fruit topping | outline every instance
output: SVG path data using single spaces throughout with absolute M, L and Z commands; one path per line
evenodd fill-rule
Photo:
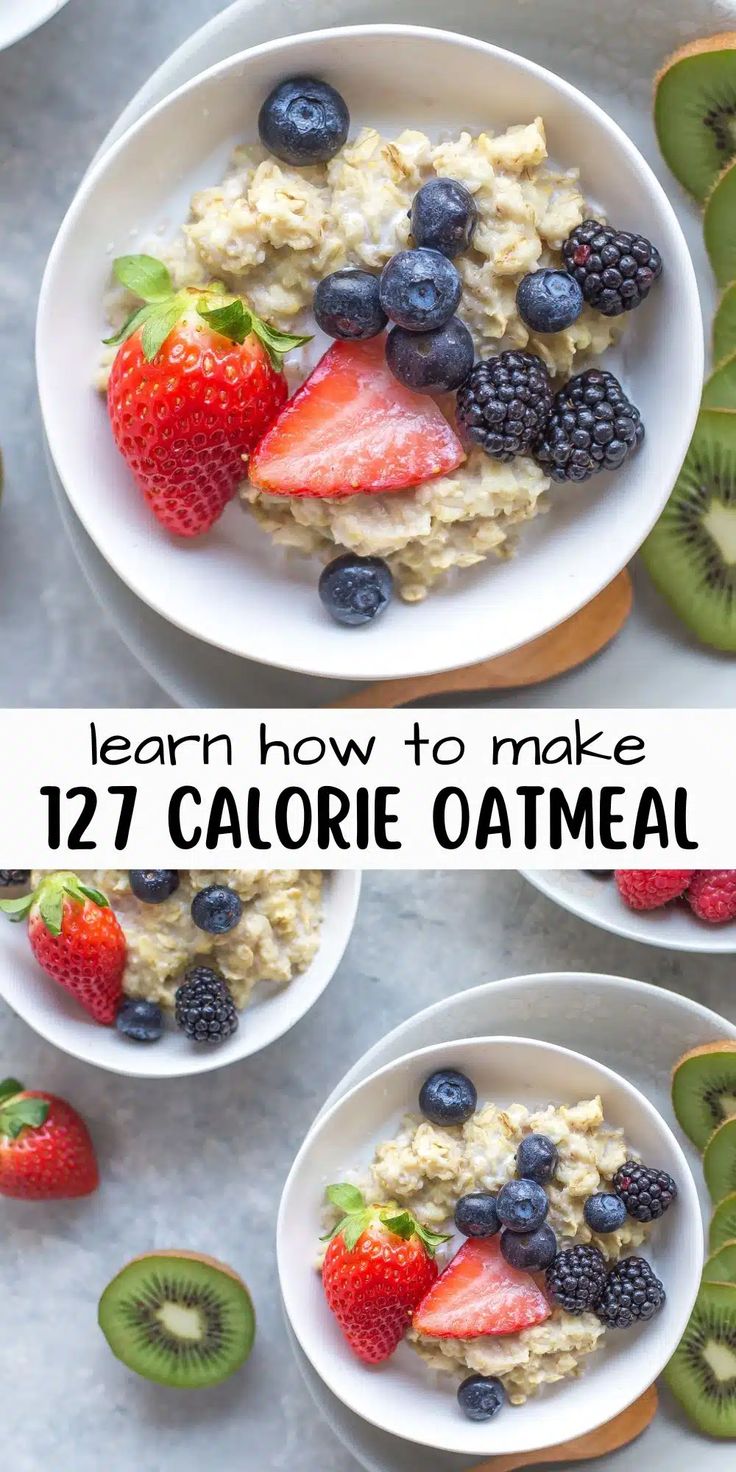
M 473 196 L 461 182 L 447 177 L 436 177 L 423 184 L 414 197 L 410 214 L 412 237 L 417 247 L 435 250 L 451 259 L 470 248 L 478 219 L 478 212 Z
M 477 1107 L 477 1091 L 471 1080 L 459 1071 L 452 1069 L 435 1070 L 425 1081 L 419 1093 L 419 1107 L 421 1112 L 429 1121 L 438 1126 L 461 1125 L 471 1118 Z
M 686 44 L 669 58 L 656 79 L 655 106 L 655 124 L 660 148 L 669 167 L 680 183 L 702 202 L 719 174 L 736 153 L 736 33 L 722 33 Z
M 131 1260 L 110 1283 L 99 1300 L 99 1325 L 114 1355 L 137 1374 L 156 1383 L 183 1389 L 203 1388 L 224 1381 L 240 1368 L 251 1352 L 255 1335 L 255 1317 L 251 1297 L 242 1279 L 226 1265 L 190 1251 L 155 1251 Z
M 387 564 L 379 557 L 361 557 L 351 553 L 346 553 L 330 562 L 321 573 L 318 586 L 320 599 L 327 612 L 338 622 L 345 625 L 356 626 L 369 623 L 389 605 L 393 592 L 393 577 Z
M 131 890 L 135 897 L 143 903 L 152 904 L 162 903 L 172 895 L 179 887 L 179 871 L 130 871 L 128 876 Z
M 239 1024 L 238 1014 L 229 988 L 221 975 L 207 966 L 199 965 L 191 968 L 185 973 L 184 980 L 175 992 L 175 1024 L 195 1043 L 208 1045 L 219 1044 L 234 1034 Z
M 622 1201 L 629 1216 L 640 1222 L 650 1222 L 659 1219 L 669 1208 L 677 1196 L 677 1185 L 669 1173 L 628 1160 L 619 1169 L 613 1177 L 613 1190 Z
M 438 1270 L 433 1254 L 446 1237 L 426 1231 L 406 1210 L 368 1206 L 360 1190 L 348 1184 L 328 1187 L 327 1199 L 344 1214 L 331 1236 L 322 1268 L 322 1282 L 327 1302 L 353 1352 L 366 1363 L 376 1364 L 392 1356 L 408 1329 L 413 1312 L 437 1278 Z
M 586 301 L 596 310 L 606 316 L 618 316 L 639 306 L 647 297 L 653 285 L 662 273 L 662 262 L 659 252 L 645 237 L 625 231 L 620 231 L 589 218 L 576 228 L 563 244 L 563 257 L 567 270 L 579 285 Z
M 584 305 L 583 291 L 577 280 L 565 270 L 542 268 L 526 275 L 519 284 L 516 297 L 517 309 L 522 320 L 533 332 L 545 334 L 563 331 L 574 323 L 582 313 Z
M 523 1138 L 517 1150 L 516 1159 L 517 1174 L 524 1179 L 531 1180 L 543 1185 L 548 1184 L 554 1176 L 558 1163 L 558 1149 L 547 1136 L 537 1133 L 532 1133 Z
M 74 1109 L 64 1100 L 44 1092 L 26 1090 L 17 1080 L 10 1078 L 0 1083 L 0 1196 L 24 1200 L 57 1200 L 87 1196 L 98 1188 L 99 1177 L 94 1148 L 85 1123 Z
M 27 884 L 30 879 L 31 870 L 0 870 L 0 889 L 17 888 Z
M 592 1308 L 604 1290 L 607 1275 L 606 1262 L 598 1248 L 588 1245 L 576 1245 L 559 1253 L 546 1273 L 546 1284 L 551 1297 L 563 1310 L 574 1315 L 582 1314 Z
M 105 895 L 70 872 L 58 872 L 44 877 L 35 892 L 19 899 L 0 902 L 0 908 L 14 921 L 28 920 L 28 935 L 33 954 L 43 970 L 74 997 L 97 1022 L 106 1025 L 114 1024 L 122 992 L 122 981 L 126 963 L 127 949 L 124 933 Z
M 415 333 L 396 326 L 388 334 L 386 345 L 386 361 L 392 373 L 402 384 L 418 393 L 438 394 L 453 391 L 463 384 L 471 371 L 474 363 L 474 349 L 472 337 L 464 323 L 458 317 L 452 317 L 444 326 L 429 332 Z
M 330 84 L 317 79 L 302 76 L 287 79 L 276 85 L 262 104 L 258 118 L 258 129 L 261 142 L 267 150 L 280 160 L 297 167 L 327 162 L 339 152 L 347 140 L 350 123 L 350 115 L 344 99 Z
M 727 1196 L 736 1191 L 736 1116 L 726 1120 L 716 1129 L 707 1142 L 703 1155 L 703 1168 L 707 1187 L 714 1204 L 720 1202 Z
M 683 895 L 691 882 L 693 871 L 636 870 L 634 871 L 615 871 L 615 878 L 619 892 L 629 907 L 635 910 L 649 910 L 656 909 Z
M 704 1282 L 701 1286 L 689 1321 L 679 1345 L 664 1372 L 666 1383 L 698 1428 L 709 1436 L 731 1439 L 736 1438 L 736 1285 Z
M 453 316 L 461 300 L 462 284 L 456 268 L 447 257 L 437 250 L 418 249 L 399 252 L 391 258 L 383 269 L 380 280 L 380 301 L 384 312 L 390 320 L 408 331 L 423 332 L 441 327 Z
M 462 445 L 438 406 L 430 399 L 422 397 L 399 384 L 386 364 L 383 338 L 363 343 L 336 342 L 282 411 L 253 454 L 248 471 L 253 485 L 273 495 L 346 496 L 361 492 L 383 492 L 403 489 L 456 469 L 465 457 Z
M 505 1261 L 515 1268 L 531 1272 L 541 1272 L 554 1261 L 557 1251 L 557 1242 L 553 1229 L 546 1224 L 530 1232 L 517 1232 L 506 1228 L 501 1232 L 500 1243 L 501 1251 Z
M 490 1419 L 498 1413 L 506 1403 L 506 1394 L 501 1381 L 496 1377 L 488 1377 L 478 1374 L 474 1374 L 465 1378 L 457 1390 L 458 1404 L 468 1419 L 482 1422 Z
M 534 457 L 539 466 L 556 482 L 581 482 L 602 471 L 617 469 L 643 442 L 645 432 L 639 411 L 627 397 L 617 379 L 610 372 L 590 369 L 572 378 L 554 397 L 550 414 L 534 447 Z
M 609 1272 L 602 1292 L 595 1305 L 595 1311 L 600 1320 L 609 1328 L 627 1328 L 638 1322 L 649 1320 L 664 1304 L 666 1297 L 663 1286 L 646 1261 L 638 1257 L 631 1257 L 618 1262 Z
M 342 269 L 329 275 L 320 281 L 315 292 L 313 308 L 317 325 L 327 334 L 335 339 L 358 340 L 370 339 L 383 331 L 388 319 L 380 304 L 380 278 L 358 269 Z
M 421 1302 L 413 1317 L 413 1329 L 424 1335 L 437 1338 L 471 1339 L 486 1335 L 494 1336 L 516 1333 L 545 1321 L 551 1313 L 546 1296 L 528 1273 L 514 1268 L 503 1259 L 499 1237 L 470 1239 L 463 1245 Z
M 457 422 L 460 430 L 495 459 L 508 462 L 518 455 L 529 454 L 545 427 L 553 402 L 551 381 L 545 364 L 536 355 L 518 351 L 505 351 L 492 358 L 477 362 L 457 396 Z
M 124 1036 L 135 1042 L 149 1043 L 159 1041 L 163 1033 L 163 1016 L 161 1008 L 155 1003 L 140 998 L 123 998 L 116 1016 L 116 1029 Z
M 496 1206 L 496 1196 L 488 1192 L 475 1192 L 467 1194 L 459 1199 L 455 1208 L 454 1219 L 456 1229 L 467 1237 L 485 1237 L 493 1235 L 501 1229 Z
M 608 1192 L 599 1192 L 588 1197 L 584 1206 L 584 1220 L 593 1232 L 599 1235 L 605 1235 L 619 1230 L 623 1225 L 627 1214 L 625 1204 L 619 1196 Z
M 243 908 L 242 900 L 236 891 L 229 887 L 220 885 L 210 885 L 197 892 L 194 896 L 191 905 L 191 918 L 197 928 L 211 934 L 225 934 L 232 930 L 239 922 L 242 916 Z
M 716 1043 L 703 1045 L 687 1052 L 675 1064 L 672 1080 L 672 1098 L 675 1114 L 681 1127 L 699 1151 L 703 1150 L 714 1130 L 726 1119 L 736 1115 L 736 1043 L 723 1040 Z
M 533 1232 L 545 1221 L 549 1208 L 548 1198 L 542 1186 L 533 1180 L 522 1179 L 508 1182 L 499 1191 L 496 1202 L 496 1207 L 500 1224 L 513 1232 Z
M 720 924 L 736 919 L 736 870 L 702 870 L 695 874 L 686 893 L 687 902 L 698 917 L 712 924 Z

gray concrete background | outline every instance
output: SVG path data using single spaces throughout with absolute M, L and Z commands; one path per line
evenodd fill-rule
M 5 1372 L 0 1438 L 6 1465 L 17 1472 L 198 1472 L 205 1464 L 223 1472 L 358 1472 L 312 1404 L 291 1356 L 278 1308 L 273 1239 L 280 1188 L 308 1124 L 346 1068 L 393 1025 L 446 994 L 504 976 L 541 970 L 592 969 L 637 977 L 686 993 L 736 1021 L 734 959 L 676 956 L 600 933 L 556 908 L 515 874 L 458 873 L 367 874 L 356 929 L 338 975 L 310 1015 L 291 1034 L 251 1061 L 190 1081 L 134 1083 L 76 1063 L 44 1044 L 0 1004 L 0 1056 L 5 1073 L 69 1097 L 89 1120 L 99 1151 L 104 1187 L 88 1201 L 50 1206 L 3 1201 L 0 1211 L 0 1324 Z M 152 1386 L 131 1376 L 110 1356 L 94 1321 L 98 1293 L 128 1258 L 153 1247 L 176 1245 L 209 1252 L 230 1262 L 245 1276 L 255 1296 L 260 1324 L 256 1349 L 247 1369 L 218 1390 L 186 1395 Z

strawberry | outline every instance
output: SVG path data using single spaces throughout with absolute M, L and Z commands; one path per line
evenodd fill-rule
M 697 871 L 686 893 L 686 898 L 694 913 L 700 918 L 710 923 L 718 924 L 736 919 L 736 871 L 725 870 Z
M 122 981 L 126 963 L 126 943 L 124 933 L 104 894 L 97 889 L 82 883 L 73 873 L 61 872 L 44 877 L 35 893 L 13 900 L 0 902 L 0 909 L 17 921 L 28 918 L 28 934 L 34 956 L 45 972 L 75 997 L 98 1023 L 113 1024 L 122 994 Z
M 386 366 L 384 338 L 365 341 L 338 341 L 331 346 L 313 372 L 282 411 L 256 449 L 250 461 L 249 478 L 255 487 L 272 494 L 319 497 L 346 496 L 361 492 L 385 492 L 406 488 L 455 469 L 466 457 L 460 441 L 435 401 L 402 386 Z
M 694 871 L 635 870 L 633 871 L 615 871 L 615 878 L 620 894 L 630 908 L 637 910 L 652 910 L 663 906 L 684 894 L 691 882 Z
M 149 256 L 125 256 L 114 261 L 115 277 L 145 302 L 109 343 L 120 344 L 108 384 L 108 410 L 115 441 L 158 521 L 172 533 L 192 538 L 208 530 L 217 520 L 245 475 L 244 461 L 287 398 L 287 384 L 281 368 L 282 355 L 308 339 L 277 333 L 253 314 L 242 299 L 226 293 L 219 284 L 176 291 L 166 266 Z
M 409 1213 L 398 1208 L 367 1206 L 361 1191 L 351 1185 L 330 1186 L 327 1198 L 345 1214 L 332 1235 L 322 1268 L 322 1280 L 327 1302 L 354 1353 L 366 1363 L 376 1364 L 392 1356 L 410 1324 L 412 1313 L 438 1275 L 434 1251 L 446 1238 L 427 1231 Z
M 498 1235 L 490 1238 L 468 1239 L 423 1299 L 412 1317 L 413 1328 L 421 1334 L 438 1338 L 466 1339 L 515 1333 L 545 1321 L 551 1312 L 548 1300 L 529 1273 L 512 1268 L 502 1257 Z
M 25 1200 L 54 1200 L 85 1196 L 95 1191 L 99 1183 L 98 1169 L 93 1145 L 85 1123 L 72 1107 L 62 1099 L 47 1093 L 26 1090 L 15 1079 L 6 1079 L 0 1086 L 0 1195 Z

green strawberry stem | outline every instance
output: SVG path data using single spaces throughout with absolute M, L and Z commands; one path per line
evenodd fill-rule
M 64 901 L 68 898 L 83 904 L 90 901 L 102 908 L 109 908 L 109 902 L 101 890 L 84 883 L 72 872 L 61 871 L 44 877 L 35 891 L 19 898 L 0 902 L 0 909 L 11 921 L 18 922 L 28 918 L 32 910 L 36 910 L 49 933 L 54 936 L 61 935 Z
M 390 1232 L 407 1242 L 414 1235 L 419 1239 L 430 1257 L 434 1257 L 437 1248 L 450 1238 L 447 1234 L 434 1233 L 420 1224 L 409 1211 L 395 1206 L 368 1206 L 362 1193 L 357 1187 L 343 1183 L 328 1187 L 326 1192 L 327 1198 L 343 1214 L 337 1225 L 321 1240 L 330 1241 L 340 1234 L 348 1252 L 354 1251 L 361 1236 L 377 1220 Z
M 0 1137 L 16 1140 L 24 1128 L 38 1128 L 44 1124 L 51 1108 L 47 1100 L 23 1097 L 23 1086 L 17 1080 L 10 1078 L 0 1082 Z
M 284 355 L 310 341 L 309 337 L 279 332 L 257 316 L 240 296 L 228 292 L 223 284 L 215 281 L 203 288 L 188 287 L 177 290 L 165 265 L 153 257 L 143 254 L 118 257 L 113 263 L 113 272 L 119 283 L 145 303 L 130 315 L 118 333 L 103 341 L 107 345 L 118 346 L 140 329 L 144 357 L 151 362 L 181 319 L 194 307 L 197 314 L 213 331 L 237 344 L 242 344 L 251 333 L 261 341 L 274 368 L 280 370 Z

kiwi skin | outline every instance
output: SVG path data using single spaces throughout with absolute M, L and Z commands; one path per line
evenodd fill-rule
M 226 1264 L 211 1256 L 184 1249 L 160 1249 L 132 1258 L 109 1283 L 101 1296 L 98 1314 L 98 1322 L 113 1353 L 129 1369 L 146 1378 L 177 1389 L 198 1389 L 219 1383 L 234 1374 L 250 1355 L 255 1338 L 256 1320 L 251 1296 L 242 1278 Z M 162 1268 L 173 1261 L 189 1261 L 227 1278 L 237 1285 L 240 1293 L 242 1316 L 242 1332 L 236 1354 L 225 1365 L 198 1376 L 189 1372 L 182 1379 L 167 1371 L 153 1373 L 150 1361 L 145 1367 L 137 1362 L 124 1335 L 115 1331 L 120 1327 L 113 1321 L 115 1311 L 114 1290 L 131 1268 L 143 1263 L 150 1263 Z
M 708 116 L 724 95 L 731 93 L 736 105 L 736 32 L 724 32 L 686 44 L 670 56 L 655 79 L 654 121 L 660 148 L 667 164 L 680 183 L 702 203 L 718 175 L 736 153 L 736 130 L 733 134 L 733 149 L 719 141 L 716 129 L 708 124 Z
M 736 652 L 736 563 L 731 560 L 731 537 L 736 545 L 736 412 L 702 409 L 682 470 L 663 513 L 641 549 L 642 559 L 655 585 L 689 629 L 704 643 L 728 652 Z M 724 551 L 710 528 L 701 524 L 707 516 L 718 535 L 728 537 L 729 546 Z
M 731 1284 L 736 1284 L 736 1241 L 729 1241 L 724 1243 L 718 1251 L 709 1255 L 704 1265 L 702 1277 L 704 1282 L 727 1282 Z
M 728 1242 L 736 1238 L 736 1192 L 728 1195 L 718 1204 L 713 1213 L 711 1220 L 709 1232 L 709 1251 L 712 1256 L 717 1252 Z
M 703 1169 L 707 1186 L 714 1204 L 718 1204 L 728 1195 L 736 1191 L 736 1116 L 724 1121 L 711 1135 L 706 1145 L 703 1155 Z
M 703 1282 L 701 1286 L 688 1324 L 678 1347 L 665 1369 L 664 1375 L 667 1385 L 700 1430 L 711 1436 L 730 1439 L 736 1437 L 736 1390 L 733 1386 L 733 1378 L 719 1381 L 712 1367 L 713 1355 L 705 1358 L 703 1351 L 706 1344 L 723 1346 L 732 1355 L 736 1356 L 736 1285 L 719 1282 Z
M 719 1124 L 736 1112 L 736 1042 L 726 1041 L 703 1045 L 686 1052 L 675 1065 L 672 1076 L 672 1101 L 676 1117 L 682 1129 L 698 1150 L 702 1152 L 710 1136 Z M 733 1111 L 724 1111 L 719 1102 L 723 1095 L 734 1103 Z

